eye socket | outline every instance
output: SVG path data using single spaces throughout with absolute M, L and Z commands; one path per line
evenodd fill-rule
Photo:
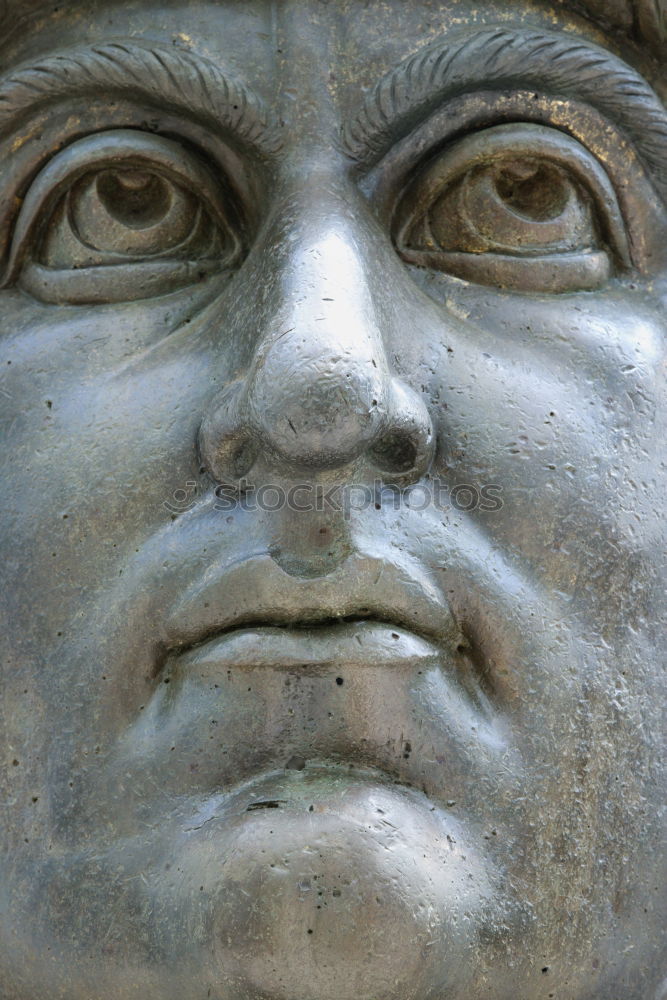
M 549 127 L 525 124 L 492 127 L 462 140 L 437 158 L 413 181 L 399 202 L 392 227 L 396 247 L 405 261 L 481 284 L 529 292 L 560 292 L 590 290 L 601 287 L 616 269 L 630 266 L 628 242 L 622 215 L 610 180 L 598 161 L 574 139 Z
M 43 301 L 75 304 L 134 300 L 162 294 L 201 280 L 209 274 L 233 268 L 240 261 L 242 226 L 232 196 L 199 160 L 174 141 L 129 130 L 117 130 L 81 139 L 54 158 L 31 185 L 18 218 L 10 255 L 9 277 Z

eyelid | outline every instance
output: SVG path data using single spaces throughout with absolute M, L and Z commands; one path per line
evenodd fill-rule
M 631 257 L 626 229 L 614 190 L 608 175 L 597 159 L 576 140 L 565 133 L 550 127 L 525 123 L 518 123 L 491 127 L 465 137 L 443 152 L 411 183 L 400 199 L 392 226 L 394 241 L 399 249 L 404 246 L 409 233 L 444 191 L 454 182 L 478 165 L 487 165 L 507 157 L 515 159 L 525 156 L 532 159 L 540 158 L 558 165 L 569 171 L 592 195 L 598 207 L 603 213 L 604 226 L 612 246 L 624 266 L 631 267 Z
M 236 244 L 232 256 L 236 257 L 239 250 L 238 225 L 230 225 L 229 210 L 219 195 L 221 186 L 210 171 L 183 147 L 173 140 L 132 130 L 119 129 L 88 136 L 73 143 L 54 157 L 42 170 L 32 183 L 20 209 L 14 233 L 7 271 L 3 283 L 7 284 L 16 278 L 25 258 L 36 227 L 47 224 L 62 194 L 84 175 L 98 168 L 111 167 L 136 168 L 159 174 L 193 192 L 205 206 L 213 218 L 222 225 Z

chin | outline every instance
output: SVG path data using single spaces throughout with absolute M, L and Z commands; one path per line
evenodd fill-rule
M 478 845 L 478 833 L 452 817 L 421 792 L 398 784 L 376 770 L 323 765 L 262 775 L 216 801 L 209 798 L 187 821 L 163 823 L 160 833 L 117 842 L 105 852 L 78 852 L 43 865 L 38 906 L 50 936 L 57 968 L 69 968 L 68 999 L 120 997 L 140 1000 L 232 1000 L 395 1000 L 468 997 L 484 954 L 491 958 L 494 938 L 509 922 L 500 874 Z M 25 997 L 39 995 L 35 981 Z M 54 940 L 65 926 L 68 939 Z

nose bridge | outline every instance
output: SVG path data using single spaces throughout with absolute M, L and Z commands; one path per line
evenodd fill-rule
M 390 373 L 367 271 L 359 255 L 355 235 L 342 225 L 338 216 L 328 225 L 325 217 L 317 227 L 305 226 L 283 260 L 277 299 L 265 320 L 247 379 L 248 417 L 281 454 L 298 452 L 302 461 L 329 464 L 359 453 L 372 435 L 378 433 L 386 420 Z
M 332 224 L 303 232 L 284 259 L 277 300 L 266 319 L 252 368 L 255 373 L 274 358 L 283 345 L 297 350 L 305 357 L 320 357 L 328 353 L 335 357 L 349 357 L 350 363 L 377 368 L 382 363 L 387 370 L 380 326 L 371 290 L 367 261 L 362 260 L 354 234 L 333 220 Z

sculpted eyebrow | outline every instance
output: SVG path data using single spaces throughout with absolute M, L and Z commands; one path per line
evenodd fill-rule
M 160 109 L 168 108 L 203 121 L 214 128 L 228 130 L 265 153 L 275 152 L 280 146 L 279 135 L 268 110 L 259 97 L 245 85 L 227 75 L 211 60 L 180 50 L 126 41 L 115 41 L 97 45 L 73 48 L 45 57 L 33 65 L 21 67 L 0 79 L 0 135 L 15 127 L 29 114 L 40 108 L 71 97 L 121 97 L 136 98 L 153 103 Z
M 381 80 L 365 99 L 359 112 L 343 129 L 344 150 L 362 165 L 371 166 L 399 139 L 449 100 L 466 93 L 485 90 L 533 90 L 541 95 L 582 100 L 619 125 L 632 141 L 645 164 L 651 171 L 661 195 L 667 200 L 667 110 L 647 82 L 628 65 L 603 48 L 560 32 L 517 29 L 500 26 L 463 33 L 449 40 L 441 40 L 426 47 L 402 63 Z

